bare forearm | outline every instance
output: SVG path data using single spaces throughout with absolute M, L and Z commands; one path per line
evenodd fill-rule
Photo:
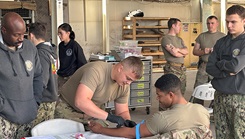
M 102 128 L 101 130 L 101 134 L 112 136 L 119 137 L 131 138 L 135 138 L 136 134 L 135 136 L 135 127 L 134 129 L 126 127 L 122 127 L 120 128 Z
M 174 56 L 180 58 L 178 57 L 182 57 L 186 56 L 180 53 L 176 53 L 175 55 L 174 53 Z
M 194 55 L 199 56 L 210 54 L 212 52 L 212 48 L 207 48 L 203 49 L 194 49 L 193 52 Z
M 126 119 L 130 120 L 131 118 L 130 113 L 129 115 L 129 111 L 125 111 L 123 112 L 115 115 L 121 116 L 123 119 L 128 120 Z
M 169 48 L 167 49 L 173 56 L 178 57 L 183 57 L 188 54 L 187 49 L 183 49 L 172 47 L 170 50 Z
M 81 101 L 79 102 L 83 102 L 85 103 L 76 104 L 77 109 L 78 108 L 86 114 L 92 117 L 104 120 L 106 120 L 106 119 L 108 115 L 108 113 L 98 107 L 91 101 Z M 87 105 L 84 105 L 85 104 Z
M 204 51 L 200 49 L 196 50 L 195 48 L 193 51 L 193 55 L 197 56 L 201 56 L 204 55 Z
M 186 48 L 180 48 L 178 52 L 182 54 L 184 56 L 188 54 L 188 49 Z

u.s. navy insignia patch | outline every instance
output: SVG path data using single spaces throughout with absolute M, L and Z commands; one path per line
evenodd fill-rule
M 25 61 L 26 68 L 29 72 L 30 71 L 33 69 L 33 64 L 30 60 L 26 60 L 28 61 Z
M 234 49 L 232 55 L 233 53 L 233 57 L 236 57 L 238 54 L 239 56 L 240 50 L 241 49 Z
M 72 54 L 72 49 L 67 49 L 66 51 L 66 55 L 69 56 L 73 55 Z

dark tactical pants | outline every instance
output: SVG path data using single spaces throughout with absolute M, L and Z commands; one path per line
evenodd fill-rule
M 181 88 L 182 94 L 184 97 L 184 94 L 186 90 L 186 69 L 184 65 L 183 64 L 173 63 L 167 62 L 164 67 L 164 74 L 168 74 L 171 73 L 177 76 L 181 81 Z
M 194 83 L 194 88 L 198 86 L 199 85 L 201 85 L 209 82 L 214 78 L 206 72 L 206 67 L 207 63 L 205 62 L 201 62 L 198 68 L 198 70 L 196 76 L 195 85 Z M 197 103 L 203 105 L 204 105 L 204 101 L 196 98 L 194 98 L 193 101 L 193 103 Z
M 41 103 L 38 110 L 38 114 L 36 119 L 31 122 L 32 126 L 33 127 L 38 124 L 44 121 L 51 120 L 49 119 L 54 119 L 54 114 L 56 103 L 56 101 L 54 102 Z
M 27 124 L 19 125 L 11 122 L 7 120 L 2 117 L 0 117 L 0 139 L 21 139 L 23 137 L 29 136 L 31 128 L 31 124 Z
M 245 95 L 237 94 L 224 94 L 217 92 L 215 92 L 214 101 L 214 116 L 216 135 L 216 139 L 244 139 L 245 137 Z
M 64 100 L 60 99 L 56 107 L 55 112 L 55 118 L 71 119 L 72 120 L 83 123 L 85 128 L 85 130 L 87 130 L 88 132 L 89 129 L 87 125 L 89 120 L 94 120 L 98 122 L 103 126 L 105 127 L 109 126 L 109 123 L 103 120 L 100 120 L 89 116 L 83 113 L 76 110 L 67 103 Z

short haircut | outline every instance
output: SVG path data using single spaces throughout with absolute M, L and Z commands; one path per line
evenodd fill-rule
M 37 39 L 41 39 L 45 40 L 46 36 L 46 28 L 44 24 L 37 22 L 33 23 L 32 22 L 29 26 L 29 30 L 28 28 L 29 31 L 29 35 L 31 32 L 36 38 Z
M 235 5 L 231 6 L 231 7 L 227 9 L 226 14 L 227 15 L 237 14 L 243 19 L 245 19 L 245 8 L 242 6 L 238 5 Z
M 155 87 L 161 90 L 161 92 L 167 93 L 169 92 L 173 92 L 175 94 L 181 94 L 181 82 L 180 80 L 176 75 L 172 74 L 166 74 L 162 75 L 160 78 L 159 77 L 155 83 Z
M 212 15 L 208 17 L 207 20 L 215 19 L 218 20 L 218 18 L 216 16 Z
M 133 70 L 132 71 L 135 75 L 137 79 L 140 79 L 142 77 L 143 71 L 143 64 L 140 58 L 139 57 L 131 56 L 129 57 L 128 57 L 122 60 L 121 63 L 125 68 L 129 69 Z
M 171 29 L 173 24 L 176 24 L 177 22 L 181 22 L 181 20 L 177 18 L 170 18 L 168 21 L 168 29 Z

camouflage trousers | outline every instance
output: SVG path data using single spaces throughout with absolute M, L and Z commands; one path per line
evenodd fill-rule
M 189 129 L 178 130 L 174 130 L 166 133 L 164 133 L 157 137 L 159 139 L 213 139 L 212 132 L 208 127 L 204 126 L 200 126 L 198 127 L 193 127 Z
M 244 139 L 245 137 L 245 95 L 237 94 L 224 94 L 217 92 L 215 92 L 214 101 L 214 116 L 216 135 L 216 139 Z
M 38 114 L 36 119 L 31 122 L 32 126 L 33 127 L 38 124 L 42 122 L 47 120 L 54 119 L 54 110 L 55 112 L 56 101 L 54 102 L 41 103 L 38 110 Z
M 164 67 L 164 74 L 168 74 L 171 73 L 177 76 L 181 81 L 181 90 L 183 96 L 186 90 L 186 68 L 183 66 L 174 66 L 169 63 L 166 63 Z
M 85 130 L 89 131 L 88 125 L 88 121 L 93 120 L 99 122 L 102 126 L 106 127 L 109 126 L 109 123 L 103 120 L 100 120 L 87 115 L 85 113 L 81 112 L 80 112 L 76 110 L 63 100 L 61 99 L 57 105 L 55 111 L 55 118 L 71 119 L 72 120 L 83 123 L 85 127 Z
M 196 76 L 195 85 L 194 83 L 194 88 L 200 85 L 210 82 L 213 78 L 213 77 L 206 72 L 206 67 L 207 63 L 205 62 L 203 62 L 199 65 L 198 70 Z M 196 98 L 194 98 L 193 101 L 193 103 L 197 103 L 203 105 L 204 105 L 204 101 Z
M 29 136 L 31 128 L 31 124 L 25 124 L 21 125 L 13 123 L 7 120 L 2 117 L 0 117 L 0 139 L 21 139 L 21 138 Z

